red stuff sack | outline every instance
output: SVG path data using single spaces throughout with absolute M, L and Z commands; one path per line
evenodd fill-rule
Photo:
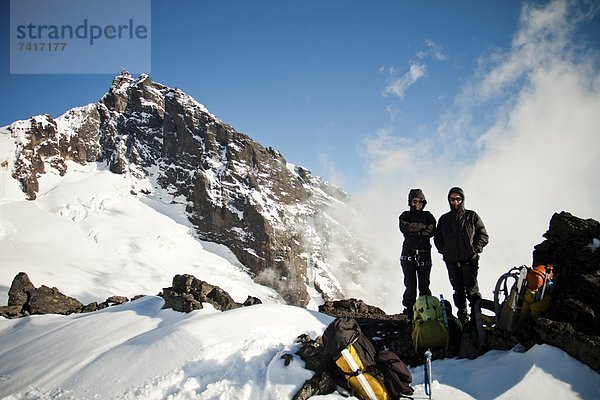
M 547 265 L 538 265 L 528 270 L 526 277 L 527 284 L 527 288 L 533 291 L 535 291 L 539 289 L 543 286 L 545 282 L 552 280 L 553 276 L 552 272 L 553 266 L 549 264 Z

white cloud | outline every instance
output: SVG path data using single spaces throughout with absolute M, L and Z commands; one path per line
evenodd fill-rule
M 424 42 L 427 48 L 418 52 L 417 55 L 418 58 L 422 59 L 430 57 L 436 60 L 446 60 L 447 58 L 445 54 L 441 45 L 431 40 L 428 39 Z
M 406 73 L 399 75 L 397 71 L 393 66 L 388 69 L 388 82 L 383 92 L 383 96 L 395 96 L 401 99 L 404 98 L 406 90 L 420 79 L 426 75 L 427 68 L 424 63 L 415 63 L 413 62 Z
M 408 71 L 402 74 L 393 66 L 388 68 L 380 67 L 380 73 L 387 73 L 387 84 L 382 93 L 384 97 L 394 96 L 403 99 L 408 88 L 427 75 L 427 65 L 423 62 L 417 62 L 411 61 Z M 425 40 L 426 49 L 418 51 L 416 57 L 422 60 L 428 58 L 432 58 L 436 60 L 445 60 L 446 56 L 443 52 L 442 46 L 430 40 Z
M 482 255 L 480 284 L 484 297 L 490 298 L 492 288 L 499 275 L 513 265 L 530 264 L 533 246 L 540 243 L 553 213 L 565 210 L 583 218 L 600 219 L 600 197 L 598 151 L 600 144 L 600 78 L 598 54 L 585 50 L 574 35 L 577 29 L 591 14 L 578 8 L 587 4 L 557 0 L 542 6 L 525 5 L 510 49 L 483 58 L 471 82 L 457 94 L 455 108 L 441 117 L 436 131 L 416 138 L 399 133 L 393 123 L 366 140 L 365 155 L 370 161 L 369 188 L 357 196 L 366 231 L 372 236 L 381 258 L 376 264 L 387 269 L 387 276 L 394 276 L 396 287 L 403 288 L 397 259 L 402 239 L 397 228 L 397 215 L 406 208 L 406 196 L 410 188 L 422 187 L 429 202 L 428 207 L 436 217 L 447 211 L 446 194 L 450 186 L 462 186 L 466 193 L 466 206 L 480 213 L 490 234 L 491 242 Z M 450 297 L 451 293 L 443 262 L 436 258 L 432 278 L 432 291 Z M 493 119 L 487 128 L 481 129 L 472 122 L 480 113 L 492 113 Z M 390 299 L 394 306 L 399 312 L 399 299 Z M 406 91 L 399 85 L 398 94 Z

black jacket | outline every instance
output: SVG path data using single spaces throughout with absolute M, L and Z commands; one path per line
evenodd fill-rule
M 431 250 L 430 238 L 434 236 L 435 230 L 436 220 L 429 211 L 423 211 L 427 203 L 422 189 L 411 189 L 408 195 L 408 201 L 409 211 L 404 211 L 399 217 L 399 228 L 405 237 L 403 244 L 402 251 L 402 256 L 414 255 L 413 250 L 419 250 L 428 251 L 429 255 L 428 259 L 430 259 L 430 248 Z M 415 209 L 411 202 L 416 198 L 421 199 L 423 208 L 419 211 Z
M 430 250 L 431 248 L 430 238 L 434 236 L 435 232 L 436 221 L 432 214 L 428 211 L 420 210 L 422 211 L 409 210 L 411 211 L 404 211 L 399 218 L 399 230 L 403 233 L 405 238 L 402 249 L 402 255 L 407 255 L 411 254 L 411 250 Z
M 452 262 L 469 261 L 475 258 L 489 242 L 489 237 L 482 221 L 476 212 L 464 209 L 464 193 L 458 188 L 453 188 L 450 192 L 459 193 L 463 196 L 463 201 L 460 208 L 456 210 L 451 207 L 451 211 L 441 216 L 438 222 L 434 242 L 437 249 L 443 256 L 444 260 Z

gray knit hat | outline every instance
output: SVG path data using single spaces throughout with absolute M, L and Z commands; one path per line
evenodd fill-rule
M 408 200 L 408 205 L 410 208 L 411 204 L 411 203 L 414 198 L 418 198 L 423 200 L 423 206 L 424 208 L 427 203 L 423 191 L 420 189 L 412 189 L 409 191 Z

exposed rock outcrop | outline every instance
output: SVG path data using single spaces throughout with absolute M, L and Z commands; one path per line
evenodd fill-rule
M 22 307 L 30 300 L 31 294 L 36 289 L 30 280 L 26 273 L 22 272 L 15 276 L 12 283 L 8 293 L 9 298 L 8 301 L 8 306 L 17 306 Z
M 43 285 L 38 288 L 34 286 L 25 272 L 20 272 L 14 278 L 8 293 L 9 298 L 6 306 L 0 306 L 0 316 L 7 318 L 18 318 L 31 315 L 40 314 L 59 314 L 66 315 L 76 313 L 97 311 L 113 305 L 123 304 L 129 301 L 128 297 L 120 296 L 111 296 L 101 303 L 94 302 L 86 305 L 74 298 L 63 294 L 55 287 L 51 288 L 47 286 Z M 143 296 L 137 296 L 136 299 Z
M 123 304 L 131 301 L 125 296 L 111 296 L 101 303 L 94 302 L 84 305 L 75 298 L 64 295 L 56 288 L 50 288 L 43 285 L 37 289 L 32 283 L 26 273 L 20 272 L 13 280 L 9 293 L 8 306 L 0 306 L 0 316 L 7 318 L 18 318 L 36 314 L 61 314 L 66 315 L 74 313 L 84 313 L 97 311 L 112 306 Z M 221 288 L 198 279 L 191 275 L 174 275 L 172 287 L 166 288 L 159 295 L 165 299 L 164 308 L 169 308 L 181 312 L 188 312 L 203 308 L 202 303 L 210 303 L 216 310 L 225 311 L 245 306 L 249 306 L 262 303 L 260 299 L 249 295 L 243 304 L 235 302 L 229 294 Z M 131 302 L 145 296 L 144 295 L 139 295 L 132 298 Z
M 53 313 L 54 314 L 71 314 L 83 311 L 84 305 L 74 298 L 64 295 L 56 288 L 51 288 L 44 285 L 38 288 L 33 285 L 26 273 L 20 272 L 13 280 L 9 293 L 8 306 L 10 309 L 4 310 L 0 307 L 0 315 L 12 317 L 16 317 L 24 315 L 43 314 Z
M 535 263 L 552 263 L 555 267 L 555 280 L 557 288 L 553 306 L 548 314 L 529 322 L 529 327 L 540 336 L 535 339 L 561 348 L 574 357 L 587 364 L 600 373 L 600 223 L 592 219 L 583 220 L 565 212 L 553 214 L 548 231 L 543 236 L 547 239 L 536 247 L 533 254 Z
M 176 275 L 173 279 L 172 287 L 164 288 L 161 295 L 165 301 L 164 308 L 170 308 L 176 311 L 183 312 L 189 312 L 203 308 L 202 303 L 208 303 L 214 306 L 216 310 L 225 311 L 249 305 L 260 304 L 260 300 L 254 297 L 249 296 L 243 304 L 236 303 L 227 292 L 217 286 L 212 285 L 196 278 L 193 275 L 186 274 L 182 275 Z
M 367 318 L 374 319 L 378 318 L 385 319 L 393 319 L 395 316 L 388 316 L 384 311 L 377 307 L 366 304 L 363 300 L 351 298 L 353 299 L 346 299 L 331 301 L 327 301 L 323 304 L 319 306 L 319 311 L 326 314 L 337 317 L 360 318 Z

